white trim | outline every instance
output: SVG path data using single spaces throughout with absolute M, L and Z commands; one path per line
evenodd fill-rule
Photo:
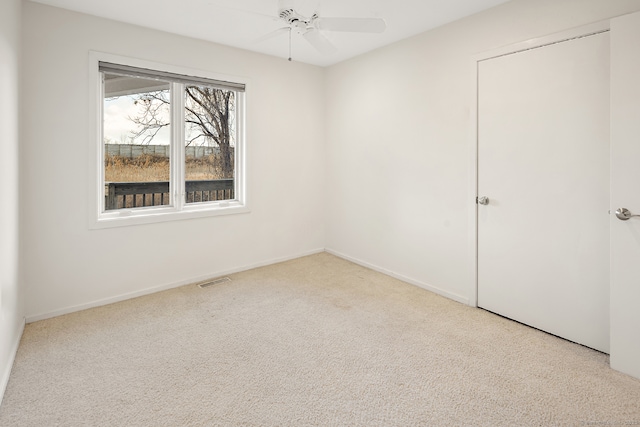
M 89 185 L 89 206 L 88 219 L 89 229 L 100 229 L 123 226 L 127 226 L 223 215 L 246 213 L 250 212 L 246 186 L 246 146 L 245 133 L 247 113 L 246 92 L 237 92 L 237 129 L 236 146 L 235 179 L 235 200 L 188 204 L 184 203 L 184 175 L 183 169 L 175 166 L 184 159 L 184 144 L 173 144 L 171 160 L 170 205 L 103 212 L 104 194 L 104 155 L 99 142 L 103 141 L 102 132 L 102 85 L 100 79 L 99 62 L 107 62 L 177 74 L 221 81 L 233 81 L 244 85 L 246 91 L 251 84 L 247 78 L 214 73 L 209 71 L 160 63 L 101 52 L 89 51 L 89 110 L 91 119 L 89 139 L 92 142 L 88 151 L 90 156 Z M 181 126 L 172 126 L 173 141 L 180 141 L 184 131 Z M 180 109 L 173 109 L 172 122 L 179 123 L 176 119 L 185 113 Z M 181 96 L 175 89 L 176 84 L 172 84 L 172 97 Z
M 179 287 L 188 285 L 192 285 L 217 278 L 223 276 L 253 269 L 324 252 L 323 247 L 298 254 L 268 260 L 220 271 L 215 272 L 172 283 L 155 286 L 141 290 L 118 295 L 93 301 L 88 303 L 71 306 L 61 309 L 28 316 L 26 318 L 26 323 L 31 323 L 79 311 L 106 305 Z
M 236 144 L 234 151 L 235 177 L 234 175 L 235 185 L 236 199 L 244 201 L 244 205 L 249 212 L 249 198 L 247 188 L 248 174 L 251 169 L 248 165 L 248 159 L 246 154 L 247 136 L 246 132 L 248 109 L 249 105 L 247 102 L 247 90 L 240 92 L 236 92 L 236 141 L 245 141 L 241 144 Z
M 12 345 L 11 350 L 11 355 L 6 366 L 2 368 L 4 368 L 0 382 L 0 405 L 1 405 L 7 388 L 10 377 L 17 353 L 22 336 L 24 332 L 25 324 L 26 321 L 23 317 L 16 339 Z
M 170 205 L 179 212 L 183 210 L 186 204 L 185 199 L 186 190 L 185 185 L 185 164 L 186 150 L 183 142 L 185 133 L 183 125 L 177 126 L 173 124 L 183 124 L 185 117 L 184 108 L 175 108 L 171 107 L 171 139 L 170 172 L 171 176 L 170 185 Z M 172 106 L 176 104 L 178 99 L 184 100 L 184 87 L 175 83 L 171 83 L 170 98 L 170 102 Z M 178 165 L 184 165 L 179 168 Z
M 478 65 L 481 61 L 521 52 L 579 38 L 610 31 L 610 20 L 605 20 L 545 36 L 482 52 L 472 56 L 470 65 L 472 82 L 470 138 L 470 169 L 469 194 L 471 202 L 468 215 L 469 233 L 469 258 L 470 296 L 469 305 L 477 307 L 478 298 L 478 212 L 476 199 L 479 195 L 478 190 L 478 100 L 479 82 L 478 77 Z
M 520 42 L 478 53 L 472 57 L 474 63 L 506 55 L 512 54 L 529 50 L 578 38 L 596 34 L 603 32 L 609 31 L 610 27 L 610 21 L 606 20 L 574 28 L 549 35 Z
M 463 296 L 449 292 L 439 288 L 411 278 L 381 267 L 372 264 L 346 255 L 331 249 L 325 249 L 326 252 L 351 262 L 378 272 L 418 287 L 463 304 L 469 305 L 469 299 Z
M 469 211 L 468 220 L 469 231 L 468 236 L 469 242 L 468 246 L 469 266 L 469 278 L 471 285 L 469 289 L 469 305 L 477 308 L 478 294 L 477 282 L 478 264 L 477 242 L 478 232 L 477 208 L 478 186 L 478 88 L 479 84 L 478 79 L 478 61 L 473 58 L 472 63 L 473 92 L 472 93 L 470 139 L 474 142 L 470 143 L 469 186 L 468 196 L 471 207 Z
M 126 216 L 126 212 L 131 212 L 123 210 L 120 216 L 111 218 L 105 218 L 90 224 L 90 229 L 95 230 L 116 227 L 140 225 L 207 217 L 235 214 L 250 213 L 250 209 L 246 204 L 242 204 L 235 201 L 221 201 L 215 204 L 197 205 L 185 207 L 183 211 L 176 211 L 172 208 L 162 208 L 154 209 L 153 207 L 136 209 L 147 209 L 144 215 L 130 216 Z M 94 222 L 95 220 L 95 212 L 92 212 Z

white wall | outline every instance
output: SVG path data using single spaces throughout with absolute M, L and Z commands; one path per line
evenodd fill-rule
M 324 170 L 324 76 L 323 69 L 223 46 L 49 7 L 25 1 L 24 6 L 23 140 L 22 163 L 23 231 L 23 274 L 27 289 L 27 320 L 33 320 L 163 287 L 175 285 L 281 259 L 300 256 L 324 248 L 323 182 Z M 90 49 L 152 61 L 249 78 L 247 136 L 251 213 L 91 231 L 88 226 L 90 147 L 95 142 L 90 132 L 88 53 Z
M 476 195 L 470 193 L 471 147 L 470 134 L 472 90 L 471 57 L 477 53 L 609 18 L 640 9 L 640 0 L 515 0 L 503 5 L 329 68 L 327 72 L 327 248 L 357 261 L 394 274 L 463 302 L 472 302 L 475 286 L 471 278 L 469 213 Z
M 19 99 L 18 95 L 19 79 L 21 0 L 3 0 L 0 4 L 0 183 L 2 183 L 2 200 L 0 208 L 0 400 L 2 399 L 24 323 L 23 296 L 18 284 L 18 259 L 19 247 L 18 238 L 19 222 L 18 218 L 19 206 L 18 154 L 19 148 Z

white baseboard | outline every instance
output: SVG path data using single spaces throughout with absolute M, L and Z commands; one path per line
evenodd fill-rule
M 439 288 L 369 263 L 346 255 L 331 249 L 321 248 L 285 257 L 276 258 L 231 269 L 215 272 L 205 275 L 194 277 L 177 282 L 161 285 L 94 301 L 88 303 L 71 306 L 58 310 L 26 316 L 26 324 L 79 311 L 122 301 L 158 292 L 214 279 L 218 277 L 286 261 L 323 252 L 327 252 L 338 257 L 416 286 L 461 303 L 469 305 L 469 298 L 452 293 Z
M 323 252 L 325 248 L 321 248 L 285 257 L 277 258 L 242 266 L 236 268 L 215 272 L 205 275 L 194 277 L 177 282 L 156 286 L 133 292 L 127 293 L 82 304 L 71 306 L 58 310 L 32 315 L 26 316 L 26 323 L 30 323 L 71 313 L 83 310 L 106 305 L 150 294 L 183 286 L 211 280 L 218 277 L 286 261 Z
M 24 331 L 25 323 L 24 318 L 21 324 L 19 332 L 16 336 L 16 340 L 12 343 L 11 354 L 10 358 L 2 373 L 2 376 L 0 380 L 0 405 L 1 405 L 9 380 L 17 353 L 19 346 Z
M 331 249 L 325 249 L 325 251 L 338 257 L 362 266 L 373 270 L 397 279 L 429 291 L 450 299 L 464 304 L 468 306 L 470 302 L 469 298 L 449 292 L 439 288 L 386 269 L 377 266 L 369 263 L 346 255 Z

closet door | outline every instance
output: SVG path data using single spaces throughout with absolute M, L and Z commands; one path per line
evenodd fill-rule
M 478 305 L 488 310 L 606 353 L 609 349 L 609 34 L 601 33 L 486 60 L 479 63 L 478 124 L 478 195 L 487 197 L 478 204 Z
M 615 211 L 626 209 L 631 215 L 640 215 L 640 49 L 640 13 L 635 13 L 612 20 L 611 26 L 612 32 L 612 80 L 612 154 L 611 251 L 611 367 L 640 379 L 640 341 L 639 337 L 640 323 L 640 216 L 619 219 Z

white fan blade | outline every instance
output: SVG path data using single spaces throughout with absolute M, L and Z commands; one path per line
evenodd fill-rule
M 381 33 L 385 31 L 386 27 L 386 23 L 383 19 L 377 18 L 319 18 L 315 20 L 314 25 L 321 30 L 333 31 L 352 32 Z
M 276 37 L 289 32 L 291 28 L 287 27 L 282 27 L 284 28 L 280 28 L 254 40 L 253 43 L 259 43 Z
M 314 29 L 308 31 L 303 34 L 303 37 L 313 46 L 320 52 L 324 54 L 330 54 L 335 52 L 336 48 L 331 43 L 320 31 Z

